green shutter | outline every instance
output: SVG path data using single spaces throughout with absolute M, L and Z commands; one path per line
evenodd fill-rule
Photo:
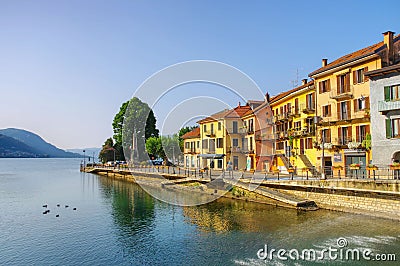
M 385 85 L 384 90 L 385 101 L 390 101 L 390 86 L 386 86 Z
M 386 119 L 386 138 L 391 138 L 392 136 L 391 120 L 392 119 Z

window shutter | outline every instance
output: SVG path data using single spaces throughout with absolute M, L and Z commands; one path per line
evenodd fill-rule
M 368 67 L 365 67 L 364 70 L 363 76 L 363 80 L 364 82 L 369 81 L 369 77 L 367 76 L 365 76 L 365 74 L 368 70 Z
M 311 107 L 314 111 L 315 107 L 315 103 L 316 97 L 315 95 L 316 95 L 314 91 L 311 95 L 311 103 L 312 105 Z
M 365 98 L 365 108 L 368 109 L 370 108 L 370 97 L 369 96 Z
M 392 134 L 391 121 L 390 119 L 386 119 L 386 138 L 391 138 Z
M 352 126 L 349 126 L 348 129 L 348 136 L 347 137 L 349 141 L 353 141 L 352 134 Z
M 328 105 L 328 117 L 331 117 L 331 105 Z
M 344 91 L 349 92 L 350 92 L 350 73 L 347 73 L 345 76 L 345 84 L 346 90 Z
M 337 94 L 340 94 L 340 76 L 337 76 Z
M 337 103 L 337 119 L 340 120 L 342 119 L 341 114 L 341 112 L 340 103 Z
M 356 141 L 360 141 L 361 140 L 360 131 L 360 126 L 356 126 Z
M 384 89 L 384 93 L 385 101 L 390 101 L 390 86 L 385 86 Z
M 354 99 L 353 102 L 354 108 L 354 112 L 357 112 L 358 110 L 358 99 Z
M 338 129 L 338 143 L 340 144 L 344 143 L 342 141 L 342 131 L 340 127 Z
M 331 130 L 329 129 L 327 130 L 327 134 L 326 138 L 327 142 L 331 142 Z
M 356 77 L 356 71 L 353 71 L 353 84 L 354 86 L 357 82 Z
M 331 91 L 330 80 L 329 78 L 326 82 L 327 90 L 329 93 Z
M 320 82 L 318 83 L 319 87 L 319 94 L 322 94 L 322 82 Z
M 347 107 L 347 119 L 351 119 L 351 101 L 347 101 L 346 103 Z

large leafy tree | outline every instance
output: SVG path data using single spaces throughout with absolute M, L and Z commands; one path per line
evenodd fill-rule
M 114 157 L 114 143 L 112 138 L 108 138 L 103 145 L 99 155 L 99 159 L 104 163 L 108 161 L 113 161 Z
M 162 158 L 164 159 L 164 161 L 170 160 L 171 161 L 175 158 L 176 158 L 180 155 L 179 142 L 179 138 L 177 134 L 175 134 L 171 136 L 151 137 L 146 140 L 146 150 L 150 155 Z
M 151 137 L 158 137 L 158 130 L 156 127 L 156 119 L 153 112 L 149 106 L 136 97 L 122 104 L 119 111 L 115 116 L 113 122 L 113 126 L 115 145 L 118 149 L 119 154 L 127 159 L 134 160 L 145 160 L 146 158 L 145 140 Z

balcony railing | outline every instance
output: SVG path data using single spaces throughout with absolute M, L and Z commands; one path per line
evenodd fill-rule
M 400 109 L 400 100 L 396 100 L 398 101 L 379 101 L 378 104 L 378 111 L 381 112 L 385 112 L 393 110 L 397 110 Z
M 338 91 L 337 87 L 332 88 L 330 95 L 330 98 L 338 100 L 350 98 L 353 98 L 353 86 L 351 85 L 345 85 L 342 89 L 341 87 Z
M 314 103 L 312 104 L 302 104 L 300 108 L 302 112 L 306 114 L 310 114 L 315 112 L 315 105 Z
M 209 137 L 215 137 L 215 131 L 204 131 L 204 134 Z

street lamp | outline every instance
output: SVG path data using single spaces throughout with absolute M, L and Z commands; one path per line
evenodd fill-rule
M 84 167 L 84 171 L 86 166 L 85 157 L 85 150 L 83 150 L 84 158 L 84 163 L 83 161 Z

